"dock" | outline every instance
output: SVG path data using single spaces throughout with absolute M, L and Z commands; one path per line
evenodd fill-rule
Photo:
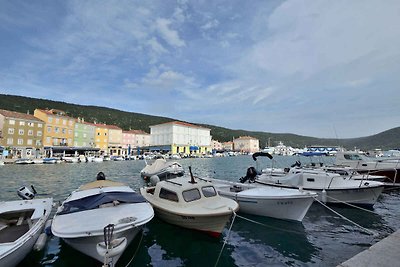
M 375 244 L 368 249 L 356 255 L 350 259 L 338 265 L 337 267 L 377 267 L 375 266 L 384 267 L 388 267 L 399 266 L 400 260 L 400 230 L 397 231 Z

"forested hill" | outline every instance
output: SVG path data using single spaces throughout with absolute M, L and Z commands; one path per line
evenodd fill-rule
M 140 129 L 149 132 L 149 126 L 171 121 L 176 119 L 123 111 L 109 108 L 94 106 L 86 106 L 55 101 L 18 96 L 0 94 L 0 109 L 4 109 L 14 111 L 33 114 L 34 109 L 38 108 L 43 109 L 59 109 L 65 111 L 69 116 L 77 118 L 80 117 L 89 122 L 96 122 L 116 125 L 125 130 L 134 129 Z M 241 136 L 248 135 L 256 138 L 260 140 L 260 146 L 265 147 L 269 140 L 271 145 L 275 146 L 278 141 L 282 141 L 285 145 L 301 148 L 305 146 L 316 145 L 339 145 L 350 149 L 355 147 L 363 149 L 373 149 L 377 148 L 386 149 L 400 148 L 400 127 L 395 128 L 372 136 L 348 139 L 324 139 L 309 137 L 286 133 L 255 132 L 243 130 L 234 130 L 211 125 L 203 124 L 203 126 L 211 129 L 211 134 L 214 140 L 225 141 L 230 141 L 234 138 Z

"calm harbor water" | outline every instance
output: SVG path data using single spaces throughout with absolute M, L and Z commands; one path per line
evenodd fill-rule
M 313 204 L 302 223 L 291 222 L 247 215 L 242 215 L 262 224 L 256 224 L 240 218 L 235 219 L 230 235 L 217 266 L 335 266 L 367 248 L 399 228 L 400 212 L 400 191 L 392 191 L 381 196 L 372 213 L 345 207 L 333 207 L 336 211 L 362 226 L 377 233 L 370 235 L 339 217 L 317 203 Z M 70 193 L 82 184 L 94 180 L 97 173 L 102 170 L 109 179 L 126 183 L 136 190 L 145 185 L 140 175 L 140 171 L 145 165 L 144 161 L 124 161 L 118 162 L 42 165 L 10 165 L 0 166 L 1 201 L 18 199 L 16 191 L 20 186 L 33 184 L 41 197 L 52 196 L 55 202 L 63 201 Z M 170 225 L 154 218 L 135 239 L 118 262 L 118 266 L 215 266 L 224 241 L 228 234 L 228 225 L 221 238 L 215 239 L 204 234 Z M 43 251 L 32 253 L 18 266 L 101 266 L 101 264 L 71 248 L 61 240 L 55 237 L 50 237 Z M 245 175 L 247 167 L 255 165 L 250 156 L 198 159 L 185 159 L 179 160 L 187 171 L 190 165 L 195 175 L 237 181 L 240 177 Z M 287 167 L 300 158 L 294 157 L 276 157 L 276 166 Z M 268 161 L 262 161 L 260 166 L 264 168 Z M 128 264 L 134 255 L 132 262 Z

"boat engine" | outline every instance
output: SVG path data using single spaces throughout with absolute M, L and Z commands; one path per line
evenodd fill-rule
M 32 190 L 31 192 L 26 186 L 19 188 L 17 192 L 19 197 L 20 197 L 24 200 L 30 200 L 34 198 L 37 192 L 36 191 L 32 184 L 31 186 Z
M 242 183 L 246 183 L 244 182 L 249 181 L 249 183 L 253 183 L 255 182 L 255 178 L 257 175 L 258 174 L 256 169 L 254 167 L 250 167 L 247 169 L 246 176 L 240 178 L 239 181 Z

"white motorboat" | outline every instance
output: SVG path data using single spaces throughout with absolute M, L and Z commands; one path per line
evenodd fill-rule
M 61 159 L 65 161 L 63 162 L 70 163 L 77 163 L 79 162 L 79 158 L 77 157 L 64 157 Z
M 272 169 L 264 171 L 260 173 L 253 167 L 248 168 L 246 176 L 241 178 L 241 182 L 248 180 L 261 184 L 266 185 L 288 188 L 294 188 L 317 192 L 319 200 L 325 203 L 334 203 L 338 204 L 347 203 L 366 206 L 373 206 L 384 189 L 384 184 L 381 182 L 349 179 L 338 174 L 327 172 L 320 168 L 301 168 L 297 166 L 300 164 L 294 164 L 290 169 L 286 168 L 283 175 L 281 169 L 276 172 Z M 255 153 L 252 158 L 256 161 L 258 156 L 266 156 L 272 160 L 272 155 L 265 153 Z
M 0 160 L 0 166 L 1 166 L 5 165 L 4 161 Z
M 210 179 L 220 195 L 237 201 L 239 205 L 239 211 L 244 213 L 281 219 L 300 221 L 302 221 L 308 210 L 312 204 L 317 194 L 313 192 L 295 189 L 278 188 L 271 186 L 262 186 L 255 184 L 233 182 L 216 179 Z
M 165 179 L 173 178 L 181 176 L 184 174 L 184 170 L 181 164 L 175 161 L 167 161 L 166 159 L 162 158 L 157 158 L 153 163 L 149 164 L 148 165 L 146 161 L 146 166 L 140 171 L 142 178 L 143 178 L 147 180 L 151 177 L 155 175 L 160 179 L 160 180 Z
M 97 162 L 95 163 L 103 162 L 103 158 L 101 157 L 94 157 L 92 160 L 92 162 Z
M 239 205 L 233 200 L 220 196 L 211 182 L 199 178 L 195 179 L 192 175 L 191 179 L 187 177 L 179 177 L 158 182 L 155 186 L 148 187 L 144 187 L 140 189 L 141 194 L 152 204 L 158 217 L 167 222 L 173 224 L 186 228 L 193 229 L 205 232 L 215 237 L 218 237 L 233 214 L 233 212 L 238 210 Z
M 126 248 L 143 226 L 154 217 L 154 212 L 152 206 L 139 194 L 135 192 L 127 185 L 121 183 L 105 180 L 104 173 L 99 173 L 96 181 L 85 184 L 80 187 L 69 196 L 62 204 L 54 217 L 51 229 L 54 235 L 61 238 L 72 247 L 81 252 L 101 262 L 106 262 L 110 265 L 115 264 Z
M 55 158 L 43 158 L 43 163 L 46 164 L 55 164 L 57 163 L 57 159 Z
M 340 175 L 349 179 L 358 180 L 370 180 L 384 182 L 387 178 L 386 176 L 378 175 L 374 175 L 367 173 L 360 173 L 354 169 L 350 167 L 346 166 L 341 166 L 335 165 L 333 166 L 325 166 L 321 167 L 324 171 L 329 172 L 336 173 Z
M 29 164 L 33 164 L 34 163 L 31 159 L 27 158 L 22 158 L 15 160 L 15 162 L 13 163 L 23 165 Z
M 316 192 L 320 201 L 327 203 L 347 203 L 368 206 L 373 206 L 382 192 L 384 187 L 383 182 L 348 179 L 339 175 L 340 174 L 330 173 L 317 169 L 307 169 L 295 167 L 290 169 L 288 173 L 284 176 L 272 176 L 265 173 L 256 176 L 255 182 L 260 184 L 288 188 L 296 188 Z
M 393 183 L 400 183 L 400 159 L 385 158 L 387 159 L 379 158 L 374 158 L 368 157 L 361 153 L 353 151 L 346 151 L 344 152 L 337 152 L 335 160 L 335 165 L 341 165 L 348 166 L 356 170 L 360 173 L 366 173 L 376 175 L 387 176 L 386 182 Z
M 0 266 L 5 267 L 15 266 L 26 257 L 33 248 L 39 237 L 41 235 L 46 222 L 51 212 L 53 202 L 52 198 L 36 199 L 32 199 L 34 195 L 23 186 L 18 192 L 26 193 L 29 197 L 23 196 L 24 200 L 0 202 Z

